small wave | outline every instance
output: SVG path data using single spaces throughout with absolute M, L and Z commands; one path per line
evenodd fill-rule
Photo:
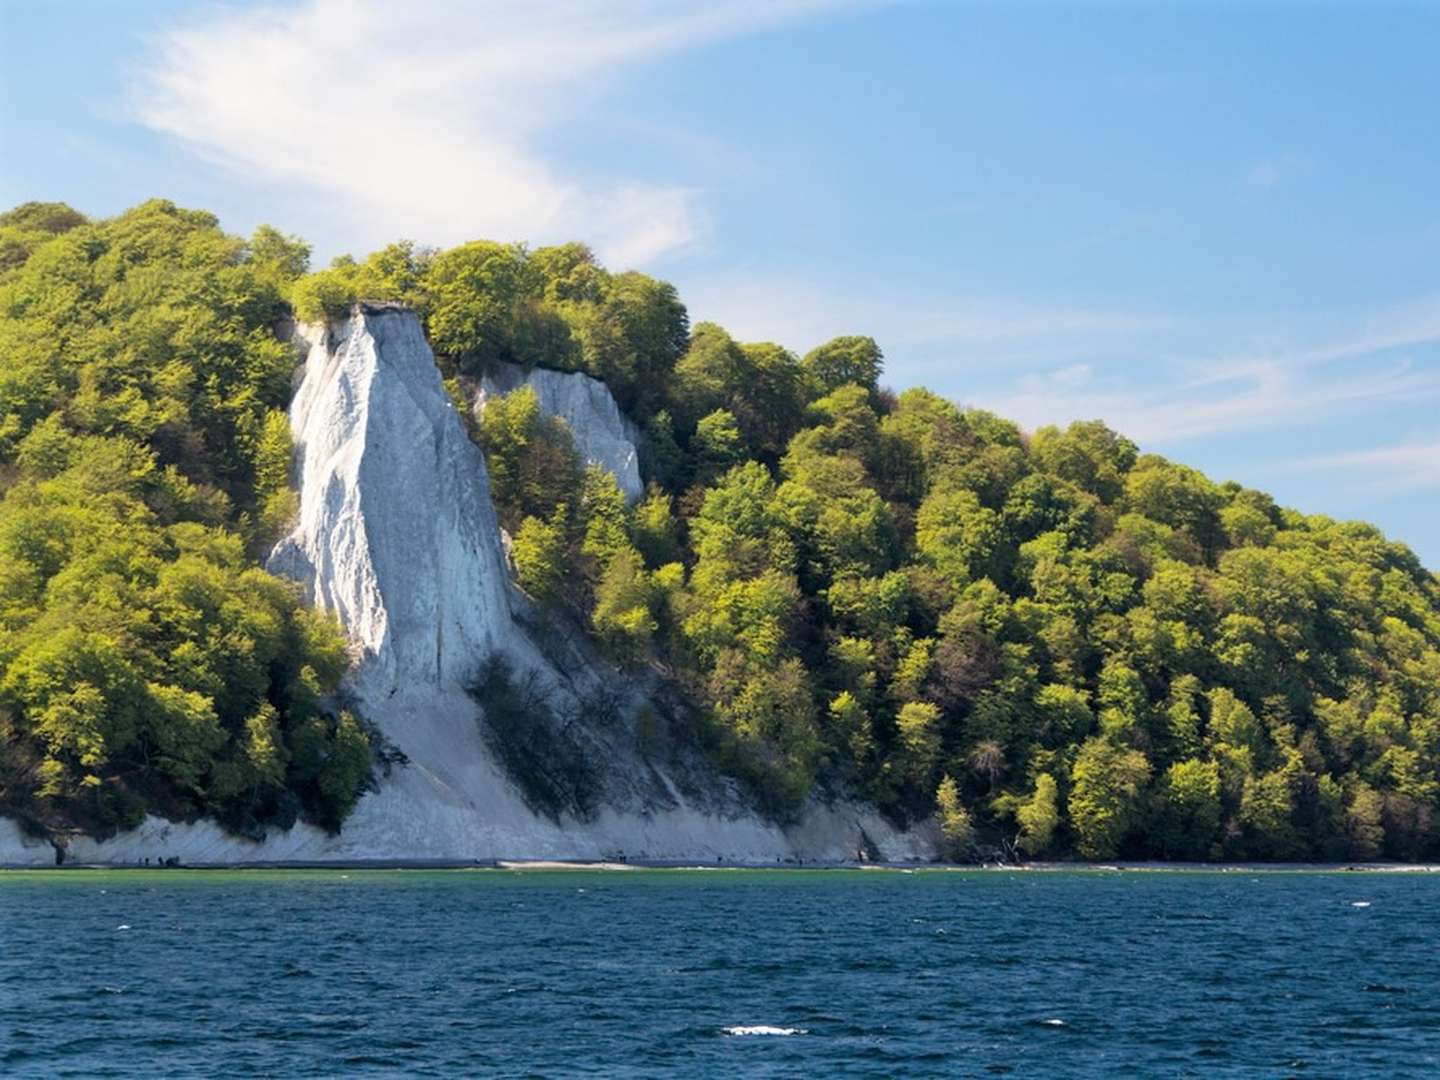
M 1351 906 L 1355 908 L 1367 908 L 1371 906 L 1371 901 L 1356 901 L 1351 903 Z
M 1056 1018 L 1048 1018 L 1039 1022 L 1045 1026 L 1061 1027 L 1066 1026 L 1066 1022 L 1062 1019 Z
M 779 1027 L 767 1025 L 753 1025 L 749 1026 L 733 1026 L 722 1029 L 725 1034 L 733 1036 L 792 1036 L 808 1034 L 808 1029 Z
M 116 927 L 116 931 L 127 931 L 131 930 L 131 926 L 128 924 L 121 924 Z

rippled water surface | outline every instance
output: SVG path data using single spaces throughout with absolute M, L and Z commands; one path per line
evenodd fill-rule
M 1415 1076 L 1440 1074 L 1440 876 L 1325 873 L 705 871 L 76 871 L 0 873 L 0 1075 L 156 1076 L 507 1075 L 722 1075 Z

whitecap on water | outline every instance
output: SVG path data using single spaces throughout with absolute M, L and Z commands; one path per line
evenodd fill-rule
M 750 1026 L 733 1026 L 722 1029 L 725 1034 L 735 1036 L 791 1036 L 808 1034 L 808 1029 L 788 1028 L 765 1025 L 754 1025 Z
M 1051 1018 L 1041 1021 L 1042 1024 L 1048 1026 L 1065 1026 L 1065 1021 L 1058 1018 Z
M 1352 902 L 1351 906 L 1357 908 L 1367 908 L 1371 906 L 1371 902 L 1367 901 L 1356 901 Z

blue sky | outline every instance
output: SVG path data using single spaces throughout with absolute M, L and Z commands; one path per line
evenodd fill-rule
M 440 245 L 472 238 L 590 241 L 615 266 L 634 265 L 676 281 L 695 319 L 716 319 L 744 339 L 774 339 L 800 351 L 838 332 L 872 333 L 883 344 L 892 386 L 923 385 L 1033 425 L 1100 416 L 1156 452 L 1269 491 L 1302 510 L 1374 520 L 1440 569 L 1440 62 L 1440 6 L 863 3 L 806 0 L 522 4 L 311 0 L 280 4 L 0 0 L 0 203 L 55 197 L 102 216 L 156 194 L 212 209 L 237 233 L 265 220 L 312 241 L 319 261 L 403 236 Z

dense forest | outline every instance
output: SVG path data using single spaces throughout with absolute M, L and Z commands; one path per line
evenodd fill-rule
M 534 249 L 481 241 L 438 252 L 403 243 L 310 274 L 305 244 L 263 227 L 248 242 L 223 234 L 212 216 L 156 201 L 95 223 L 58 204 L 28 204 L 0 217 L 0 809 L 46 827 L 115 828 L 149 807 L 174 815 L 212 813 L 238 830 L 304 817 L 336 828 L 368 780 L 375 738 L 336 693 L 346 656 L 335 626 L 256 564 L 294 510 L 286 407 L 295 355 L 274 333 L 282 318 L 339 316 L 356 300 L 400 300 L 418 311 L 456 402 L 493 361 L 584 371 L 604 380 L 641 431 L 647 495 L 630 507 L 609 473 L 583 467 L 563 422 L 543 416 L 529 390 L 491 402 L 471 433 L 482 444 L 521 586 L 553 619 L 584 623 L 614 664 L 669 681 L 704 711 L 707 749 L 783 820 L 816 794 L 860 794 L 901 822 L 936 816 L 949 854 L 1217 859 L 1421 858 L 1440 851 L 1440 585 L 1409 550 L 1367 525 L 1308 516 L 1140 449 L 1096 420 L 1033 432 L 917 388 L 897 394 L 881 385 L 882 351 L 870 337 L 838 337 L 799 357 L 774 343 L 739 343 L 714 323 L 692 325 L 673 287 L 639 273 L 608 273 L 581 244 Z
M 206 813 L 244 833 L 305 818 L 338 827 L 371 773 L 370 737 L 358 718 L 336 705 L 334 691 L 349 661 L 344 640 L 333 620 L 305 608 L 299 588 L 259 570 L 258 561 L 296 502 L 288 488 L 291 448 L 286 414 L 296 357 L 273 329 L 288 310 L 281 288 L 305 269 L 306 250 L 263 228 L 249 243 L 222 233 L 213 216 L 155 200 L 109 221 L 90 222 L 62 204 L 26 204 L 0 216 L 0 682 L 0 810 L 39 830 L 106 832 L 139 822 L 147 808 L 178 819 Z

